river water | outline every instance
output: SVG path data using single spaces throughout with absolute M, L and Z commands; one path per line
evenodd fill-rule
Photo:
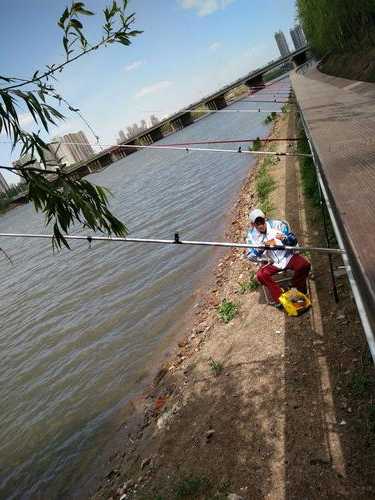
M 111 439 L 119 414 L 130 399 L 139 393 L 153 363 L 176 334 L 176 323 L 191 308 L 194 289 L 212 264 L 215 251 L 211 248 L 108 243 L 94 243 L 90 249 L 85 242 L 72 242 L 72 250 L 53 254 L 49 240 L 1 239 L 0 245 L 12 258 L 14 265 L 10 265 L 4 257 L 0 257 L 1 282 L 0 297 L 2 318 L 0 336 L 1 361 L 0 372 L 0 498 L 55 498 L 73 495 L 75 485 L 87 472 L 103 446 Z M 171 238 L 178 230 L 182 239 L 224 240 L 225 221 L 234 199 L 253 161 L 249 155 L 163 150 L 143 150 L 117 162 L 101 172 L 90 176 L 89 181 L 111 188 L 111 210 L 127 224 L 131 237 Z M 215 113 L 159 142 L 164 143 L 194 140 L 265 136 L 269 130 L 262 122 L 266 115 L 255 113 Z M 10 211 L 0 218 L 0 232 L 51 232 L 44 227 L 43 218 L 28 204 Z M 256 104 L 239 101 L 226 109 L 254 109 Z M 279 110 L 278 104 L 262 104 L 266 109 Z M 216 145 L 212 147 L 238 148 L 240 144 Z

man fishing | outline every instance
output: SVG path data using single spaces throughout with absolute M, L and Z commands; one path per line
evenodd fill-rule
M 264 250 L 258 249 L 248 249 L 246 253 L 249 260 L 262 264 L 256 275 L 258 281 L 267 287 L 275 303 L 276 307 L 282 307 L 279 301 L 279 297 L 283 292 L 279 285 L 271 277 L 281 270 L 290 269 L 294 271 L 294 275 L 292 281 L 292 286 L 301 292 L 307 294 L 307 279 L 311 266 L 308 260 L 302 256 L 290 250 L 282 249 L 278 250 L 274 247 L 281 246 L 293 246 L 297 245 L 297 238 L 290 230 L 287 224 L 281 220 L 267 219 L 262 210 L 256 208 L 251 211 L 249 215 L 251 226 L 247 234 L 246 243 L 250 245 L 263 246 L 270 247 Z

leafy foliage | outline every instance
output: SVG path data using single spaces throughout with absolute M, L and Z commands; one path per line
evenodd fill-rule
M 271 123 L 277 119 L 277 114 L 276 112 L 272 112 L 265 118 L 264 123 L 267 124 Z
M 256 190 L 258 197 L 260 203 L 264 202 L 274 190 L 276 186 L 276 183 L 268 171 L 268 166 L 266 162 L 264 162 L 260 169 L 256 178 Z
M 368 45 L 371 46 L 375 43 L 375 0 L 297 0 L 297 6 L 298 16 L 302 25 L 308 41 L 310 45 L 318 54 L 323 55 L 332 50 L 343 50 L 357 48 Z
M 300 167 L 303 191 L 311 201 L 314 207 L 319 207 L 321 202 L 320 195 L 319 186 L 314 163 L 312 157 L 300 157 Z M 298 153 L 308 154 L 311 153 L 309 145 L 306 136 L 304 132 L 302 132 L 300 141 L 298 141 Z
M 74 180 L 65 175 L 59 175 L 54 180 L 49 180 L 34 171 L 29 171 L 25 173 L 29 186 L 29 196 L 33 201 L 36 210 L 45 213 L 47 225 L 53 222 L 54 239 L 53 244 L 60 248 L 62 243 L 69 249 L 68 243 L 62 234 L 67 232 L 76 220 L 92 230 L 111 233 L 119 236 L 126 235 L 126 228 L 108 209 L 108 191 L 105 187 L 96 186 L 85 180 Z
M 218 313 L 221 319 L 226 323 L 230 322 L 235 316 L 238 310 L 238 306 L 234 303 L 225 299 L 223 299 L 222 303 L 218 308 Z
M 60 95 L 56 91 L 53 85 L 56 73 L 62 71 L 66 65 L 91 52 L 109 44 L 118 43 L 129 47 L 132 38 L 138 35 L 141 31 L 130 29 L 135 20 L 135 14 L 126 15 L 127 0 L 122 0 L 120 4 L 114 1 L 103 10 L 104 20 L 102 38 L 92 43 L 86 38 L 83 27 L 82 16 L 91 16 L 95 14 L 87 9 L 83 2 L 75 1 L 65 9 L 57 24 L 63 31 L 62 41 L 66 58 L 64 63 L 48 65 L 45 70 L 38 70 L 28 79 L 11 76 L 0 76 L 0 132 L 4 132 L 11 141 L 12 149 L 19 145 L 21 156 L 27 155 L 30 160 L 19 167 L 10 167 L 0 166 L 0 168 L 16 172 L 26 180 L 29 190 L 29 199 L 34 202 L 35 208 L 45 213 L 47 224 L 53 223 L 55 239 L 54 243 L 59 247 L 68 245 L 63 233 L 67 233 L 72 224 L 77 221 L 92 229 L 120 235 L 126 235 L 126 227 L 108 210 L 108 191 L 98 186 L 94 186 L 87 181 L 79 181 L 71 179 L 61 169 L 56 172 L 35 168 L 36 157 L 40 159 L 41 164 L 47 168 L 46 153 L 48 146 L 41 137 L 41 130 L 49 134 L 50 128 L 65 118 L 51 103 L 53 99 L 64 105 L 71 111 L 79 114 L 79 109 L 73 107 Z M 29 132 L 23 129 L 19 114 L 21 110 L 30 113 L 34 123 L 40 129 L 36 132 Z M 49 173 L 55 174 L 50 179 L 45 176 Z
M 256 278 L 255 274 L 253 271 L 250 275 L 249 280 L 244 282 L 240 282 L 239 284 L 240 288 L 240 293 L 243 294 L 256 290 L 260 285 Z
M 8 208 L 13 197 L 20 194 L 25 192 L 25 185 L 22 183 L 20 183 L 16 185 L 11 187 L 5 192 L 1 192 L 0 195 L 0 212 L 4 211 Z
M 259 151 L 261 149 L 262 145 L 262 143 L 259 137 L 259 135 L 252 143 L 249 147 L 249 150 L 252 151 Z
M 196 498 L 204 492 L 209 487 L 209 482 L 207 478 L 203 477 L 197 477 L 191 476 L 193 477 L 188 477 L 181 480 L 176 487 L 175 495 L 176 499 L 185 498 Z

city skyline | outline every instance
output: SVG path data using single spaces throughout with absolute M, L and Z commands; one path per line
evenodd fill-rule
M 145 31 L 128 48 L 113 46 L 88 56 L 69 66 L 58 77 L 56 88 L 73 106 L 78 108 L 104 144 L 116 144 L 118 131 L 147 119 L 154 108 L 158 119 L 186 106 L 278 56 L 273 34 L 279 27 L 287 32 L 294 23 L 295 10 L 293 0 L 282 0 L 275 6 L 272 0 L 255 0 L 251 6 L 246 0 L 223 1 L 219 0 L 198 0 L 194 2 L 183 0 L 162 1 L 158 6 L 141 0 L 133 8 L 136 12 L 136 27 Z M 16 0 L 6 7 L 7 17 L 0 20 L 0 40 L 3 46 L 10 46 L 3 59 L 2 73 L 19 76 L 27 76 L 48 63 L 61 61 L 63 57 L 60 31 L 55 24 L 63 9 L 63 4 L 49 4 L 47 9 L 33 8 L 21 0 Z M 51 136 L 62 136 L 73 130 L 86 130 L 90 144 L 96 142 L 95 137 L 84 128 L 81 120 L 75 114 L 61 108 L 67 119 L 51 132 Z M 12 156 L 9 145 L 0 143 L 0 164 L 9 165 L 17 156 L 17 151 Z M 26 111 L 20 114 L 21 123 L 26 130 L 35 130 L 30 116 Z M 89 8 L 97 12 L 105 6 L 105 1 L 94 0 L 85 2 Z M 19 28 L 18 32 L 19 40 L 17 44 L 9 44 L 16 21 Z M 95 26 L 91 24 L 87 21 L 92 37 L 98 36 L 98 19 Z M 26 44 L 31 49 L 26 58 L 23 48 Z M 6 178 L 14 183 L 16 177 L 6 173 Z M 266 21 L 263 14 L 264 8 L 271 13 Z M 165 18 L 170 18 L 169 29 L 165 30 Z

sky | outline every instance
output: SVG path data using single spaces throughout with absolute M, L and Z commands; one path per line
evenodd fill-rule
M 288 43 L 292 47 L 289 30 L 295 23 L 295 0 L 129 0 L 128 12 L 135 12 L 136 20 L 133 27 L 144 32 L 135 38 L 130 46 L 112 45 L 89 54 L 67 66 L 65 70 L 57 75 L 56 90 L 82 113 L 100 138 L 102 145 L 115 144 L 120 130 L 153 114 L 161 118 L 191 103 L 272 60 L 280 57 L 273 34 L 280 29 L 285 33 Z M 61 29 L 56 25 L 69 0 L 0 0 L 0 75 L 28 78 L 38 69 L 44 69 L 46 65 L 65 61 Z M 102 37 L 103 8 L 112 0 L 85 0 L 86 7 L 95 12 L 95 16 L 82 18 L 88 39 L 93 43 Z M 91 143 L 96 141 L 86 126 L 74 113 L 62 108 L 65 120 L 52 130 L 49 138 L 83 129 Z M 10 166 L 17 155 L 12 151 L 3 132 L 0 136 L 0 165 Z M 35 130 L 31 116 L 20 108 L 21 123 L 27 131 Z M 3 175 L 9 183 L 18 182 L 18 177 L 3 170 Z

